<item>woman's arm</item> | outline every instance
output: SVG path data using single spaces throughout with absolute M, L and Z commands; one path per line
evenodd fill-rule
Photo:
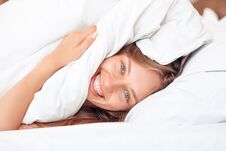
M 10 89 L 2 96 L 0 98 L 0 130 L 13 130 L 18 129 L 25 114 L 33 98 L 35 93 L 40 90 L 40 89 L 47 80 L 49 78 L 58 70 L 67 64 L 74 60 L 79 58 L 82 54 L 92 43 L 96 37 L 95 31 L 96 31 L 95 25 L 86 29 L 82 30 L 78 32 L 74 32 L 68 35 L 62 42 L 55 50 L 40 61 L 35 67 L 32 71 L 31 71 L 14 86 Z

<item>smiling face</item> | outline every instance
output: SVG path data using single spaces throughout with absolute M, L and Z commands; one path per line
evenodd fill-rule
M 96 106 L 106 110 L 117 111 L 123 111 L 131 109 L 134 105 L 142 100 L 154 92 L 160 89 L 161 85 L 161 81 L 159 73 L 157 71 L 148 69 L 141 65 L 136 62 L 127 55 L 123 53 L 124 54 L 119 54 L 106 59 L 101 64 L 96 72 L 93 76 L 90 83 L 87 100 Z

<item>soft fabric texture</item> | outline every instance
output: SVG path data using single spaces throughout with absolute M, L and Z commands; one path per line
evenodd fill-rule
M 5 151 L 29 151 L 32 147 L 32 151 L 63 151 L 61 150 L 72 151 L 78 150 L 87 151 L 127 151 L 125 150 L 132 151 L 225 151 L 226 145 L 225 141 L 226 139 L 226 123 L 194 126 L 188 125 L 179 126 L 175 125 L 171 126 L 159 125 L 158 126 L 145 124 L 119 123 L 103 123 L 87 124 L 50 128 L 46 128 L 27 130 L 0 132 L 0 150 Z
M 169 124 L 178 125 L 190 124 L 195 125 L 226 122 L 226 118 L 226 70 L 226 63 L 225 59 L 226 55 L 226 42 L 225 38 L 226 32 L 226 21 L 223 25 L 224 20 L 216 22 L 212 20 L 212 14 L 210 19 L 206 15 L 204 20 L 206 28 L 212 33 L 213 41 L 209 44 L 201 48 L 196 52 L 192 56 L 185 67 L 181 76 L 179 77 L 165 89 L 147 98 L 138 104 L 131 110 L 127 116 L 126 121 L 130 123 L 148 123 L 152 125 L 165 125 Z
M 65 150 L 70 151 L 79 150 L 88 151 L 92 150 L 105 151 L 106 149 L 112 151 L 119 150 L 123 150 L 138 151 L 136 150 L 148 151 L 152 150 L 159 151 L 178 151 L 176 150 L 185 151 L 215 151 L 225 151 L 226 145 L 225 141 L 226 139 L 226 124 L 222 123 L 199 125 L 176 125 L 166 126 L 167 120 L 160 125 L 153 125 L 153 117 L 159 118 L 159 122 L 162 117 L 164 121 L 164 114 L 156 114 L 153 116 L 148 116 L 152 113 L 158 113 L 150 110 L 154 108 L 151 103 L 152 99 L 150 97 L 150 105 L 147 102 L 138 104 L 128 115 L 128 123 L 104 123 L 88 124 L 69 126 L 50 128 L 45 128 L 28 130 L 12 131 L 0 132 L 0 150 L 15 151 L 22 151 L 31 150 L 30 145 L 34 151 L 58 151 Z M 182 103 L 178 104 L 179 100 L 175 100 L 173 113 L 167 112 L 165 117 L 169 117 L 167 114 L 173 115 L 175 112 L 182 113 L 184 108 L 187 112 L 174 118 L 174 124 L 176 120 L 183 120 L 194 122 L 190 119 L 194 117 L 197 112 L 200 108 L 206 108 L 209 106 L 209 110 L 205 110 L 201 109 L 199 113 L 205 113 L 201 111 L 207 111 L 206 118 L 199 116 L 202 122 L 211 119 L 222 111 L 222 118 L 225 111 L 225 107 L 223 103 L 226 97 L 222 97 L 226 92 L 223 88 L 218 94 L 210 85 L 206 85 L 208 81 L 208 75 L 211 79 L 211 85 L 214 83 L 213 78 L 223 78 L 220 84 L 221 87 L 225 82 L 223 75 L 216 73 L 209 73 L 205 74 L 204 70 L 209 70 L 218 69 L 218 71 L 224 69 L 225 62 L 221 62 L 224 56 L 225 44 L 222 43 L 225 41 L 225 36 L 224 32 L 226 28 L 214 28 L 214 37 L 223 40 L 211 44 L 203 50 L 213 53 L 211 54 L 200 51 L 191 59 L 184 72 L 186 76 L 176 82 L 178 86 L 180 84 L 178 81 L 182 82 L 188 80 L 185 87 L 188 93 L 188 87 L 197 90 L 197 96 L 190 94 L 194 97 L 190 97 L 189 93 L 180 100 Z M 207 98 L 208 93 L 214 94 L 212 90 L 216 92 L 216 97 L 212 97 L 212 101 L 204 99 L 200 101 L 196 100 L 202 95 Z M 173 101 L 168 102 L 164 101 L 168 104 L 157 106 L 154 102 L 155 107 L 160 107 L 162 112 L 166 112 L 167 107 L 173 109 L 171 105 L 170 105 Z M 200 82 L 198 79 L 199 85 L 196 89 L 195 76 L 199 74 L 199 73 L 204 75 L 204 79 Z M 204 89 L 202 88 L 212 89 L 207 91 L 200 90 L 205 93 L 199 94 L 199 88 Z M 226 18 L 220 22 L 221 26 L 226 26 Z M 183 103 L 185 98 L 189 108 L 188 110 Z M 208 24 L 208 29 L 214 27 L 216 25 Z M 162 102 L 161 96 L 156 96 L 156 103 L 158 98 Z M 168 100 L 172 99 L 172 95 L 177 95 L 176 92 L 170 96 Z M 187 113 L 193 116 L 186 115 L 186 118 L 181 117 Z M 222 107 L 220 112 L 220 106 L 217 102 L 221 102 Z M 187 100 L 186 96 L 188 96 L 193 100 Z M 190 108 L 192 103 L 194 104 L 194 108 Z M 214 114 L 211 115 L 207 112 L 209 111 Z M 220 121 L 219 117 L 214 121 Z M 199 63 L 199 57 L 203 57 L 202 58 Z M 203 88 L 199 83 L 204 84 Z M 86 144 L 92 142 L 90 146 Z M 217 61 L 219 56 L 219 62 L 214 62 Z M 204 62 L 209 64 L 201 64 Z M 202 107 L 200 103 L 205 105 Z M 217 52 L 214 51 L 216 47 Z M 212 65 L 210 68 L 207 66 Z M 214 74 L 214 77 L 213 76 L 209 74 Z M 215 60 L 212 62 L 212 58 Z
M 209 40 L 209 36 L 203 27 L 200 18 L 198 14 L 187 0 L 167 0 L 163 1 L 153 0 L 123 0 L 119 1 L 113 0 L 99 0 L 91 2 L 87 0 L 78 1 L 68 0 L 41 0 L 37 1 L 33 0 L 11 0 L 0 7 L 0 40 L 3 44 L 0 48 L 1 51 L 0 64 L 1 73 L 0 78 L 0 94 L 2 94 L 20 79 L 45 55 L 54 49 L 68 32 L 79 29 L 90 24 L 97 24 L 98 36 L 96 40 L 80 59 L 69 64 L 54 74 L 44 85 L 40 91 L 36 93 L 34 98 L 23 120 L 24 123 L 31 123 L 35 121 L 46 122 L 54 121 L 63 119 L 73 115 L 79 110 L 86 98 L 90 79 L 103 59 L 114 55 L 123 45 L 131 43 L 138 40 L 137 44 L 144 54 L 162 64 L 167 64 L 181 56 L 188 54 L 203 45 Z M 100 7 L 104 3 L 106 7 Z

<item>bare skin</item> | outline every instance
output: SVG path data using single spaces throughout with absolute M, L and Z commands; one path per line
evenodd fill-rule
M 134 60 L 125 54 L 118 54 L 108 58 L 103 61 L 92 78 L 90 83 L 87 100 L 91 103 L 100 108 L 112 111 L 126 111 L 130 110 L 133 106 L 151 94 L 157 91 L 161 88 L 162 83 L 161 82 L 161 77 L 159 73 L 153 68 L 153 70 L 148 69 L 147 67 L 143 65 L 138 63 Z
M 78 59 L 88 47 L 92 44 L 96 37 L 95 31 L 97 27 L 93 26 L 77 32 L 73 32 L 69 34 L 55 50 L 40 61 L 32 71 L 31 71 L 14 86 L 10 89 L 2 96 L 0 98 L 0 130 L 15 130 L 19 128 L 21 124 L 23 118 L 33 98 L 35 93 L 40 90 L 44 83 L 58 70 L 72 61 Z
M 0 0 L 0 5 L 6 2 L 8 0 Z
M 159 74 L 155 71 L 150 70 L 134 61 L 124 54 L 118 54 L 104 60 L 92 78 L 89 88 L 89 91 L 87 99 L 91 104 L 101 108 L 113 111 L 122 111 L 131 109 L 134 105 L 155 91 L 158 90 L 161 84 L 161 80 Z M 75 59 L 78 59 L 87 48 L 88 48 L 95 38 L 95 34 L 91 37 L 87 36 L 95 31 L 95 27 L 91 27 L 82 31 L 69 34 L 59 46 L 50 54 L 43 58 L 37 66 L 27 75 L 12 88 L 0 98 L 0 130 L 10 130 L 28 128 L 37 128 L 36 124 L 27 125 L 21 126 L 21 123 L 26 112 L 36 92 L 39 91 L 43 84 L 58 70 Z M 99 82 L 97 79 L 97 75 L 99 75 Z M 101 86 L 101 90 L 97 88 Z

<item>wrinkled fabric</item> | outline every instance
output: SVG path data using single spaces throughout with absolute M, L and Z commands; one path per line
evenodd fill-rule
M 93 24 L 97 24 L 98 37 L 86 52 L 80 58 L 61 69 L 48 79 L 40 91 L 36 93 L 23 120 L 27 124 L 35 121 L 44 122 L 49 122 L 64 119 L 75 114 L 80 108 L 84 102 L 87 96 L 90 79 L 100 64 L 105 58 L 113 55 L 125 45 L 137 41 L 137 45 L 145 55 L 162 64 L 167 64 L 179 57 L 194 51 L 209 40 L 209 36 L 203 27 L 200 18 L 198 14 L 187 0 L 166 0 L 162 1 L 154 0 L 97 0 L 91 2 L 87 0 L 78 1 L 68 0 L 42 0 L 38 1 L 32 0 L 25 0 L 17 1 L 13 0 L 0 7 L 0 22 L 5 24 L 0 24 L 0 40 L 4 43 L 0 48 L 1 53 L 0 60 L 0 93 L 1 95 L 12 86 L 34 67 L 35 64 L 44 56 L 54 50 L 66 34 L 71 31 Z M 107 3 L 105 7 L 100 7 L 103 3 Z

